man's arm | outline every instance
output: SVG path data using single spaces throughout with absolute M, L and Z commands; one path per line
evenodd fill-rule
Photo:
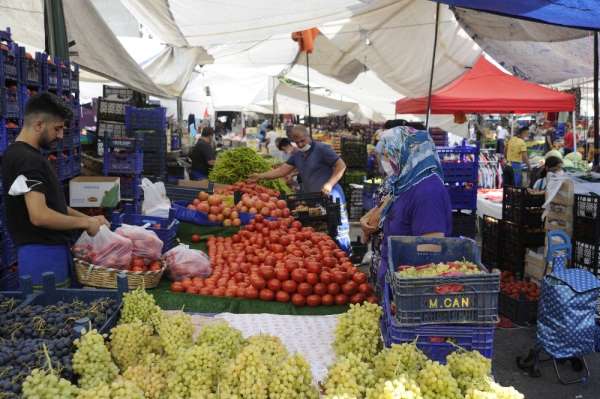
M 342 159 L 338 157 L 338 159 L 334 165 L 333 173 L 327 182 L 323 186 L 322 191 L 325 195 L 329 195 L 332 189 L 339 181 L 343 176 L 346 169 L 346 165 Z
M 67 207 L 67 213 L 69 216 L 78 217 L 88 217 L 88 216 L 70 207 Z
M 274 169 L 267 172 L 252 175 L 247 179 L 251 182 L 255 182 L 258 180 L 270 180 L 280 178 L 285 176 L 295 171 L 296 168 L 289 164 L 285 163 Z
M 46 204 L 46 199 L 44 194 L 36 191 L 32 191 L 25 194 L 25 201 L 29 216 L 30 221 L 34 226 L 46 228 L 52 230 L 58 230 L 63 231 L 77 229 L 85 229 L 90 235 L 94 235 L 98 232 L 101 223 L 96 219 L 89 217 L 84 217 L 65 215 L 49 208 Z

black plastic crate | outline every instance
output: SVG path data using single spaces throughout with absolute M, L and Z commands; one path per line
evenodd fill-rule
M 113 101 L 117 101 L 137 106 L 144 105 L 147 101 L 147 97 L 146 95 L 132 89 L 126 87 L 122 87 L 103 85 L 103 97 Z
M 98 99 L 98 120 L 107 121 L 125 122 L 125 109 L 127 104 L 122 102 L 116 101 L 112 101 L 101 98 L 102 99 Z
M 363 140 L 351 138 L 341 137 L 341 156 L 344 161 L 349 168 L 366 168 L 368 156 L 366 144 Z
M 503 224 L 501 220 L 485 215 L 481 222 L 482 250 L 482 263 L 489 268 L 497 268 L 502 262 L 503 249 L 502 242 L 502 230 Z
M 368 244 L 366 244 L 362 243 L 361 237 L 357 237 L 356 241 L 352 241 L 351 243 L 352 253 L 351 260 L 353 264 L 360 264 L 368 250 Z
M 538 301 L 530 301 L 523 297 L 516 299 L 502 292 L 501 291 L 499 299 L 499 313 L 506 317 L 516 324 L 521 325 L 534 324 L 537 318 Z
M 534 227 L 542 227 L 542 217 L 543 210 L 542 206 L 545 201 L 545 193 L 536 194 L 532 193 L 528 188 L 507 186 L 503 190 L 503 220 L 525 226 Z
M 544 246 L 545 238 L 545 233 L 543 229 L 530 228 L 525 226 L 521 226 L 507 221 L 502 221 L 502 261 L 499 267 L 500 270 L 513 272 L 518 277 L 523 277 L 525 262 L 525 256 L 528 248 L 538 248 Z
M 596 276 L 600 278 L 600 243 L 595 243 L 593 244 L 575 240 L 573 243 L 573 266 L 588 270 Z
M 212 193 L 213 191 L 212 183 L 209 183 L 209 187 L 205 189 L 195 188 L 191 188 L 183 187 L 171 184 L 166 184 L 165 186 L 168 198 L 172 201 L 183 201 L 192 202 L 197 196 L 199 192 L 203 191 L 208 193 Z
M 451 237 L 461 237 L 475 238 L 477 234 L 477 229 L 476 225 L 477 219 L 476 211 L 458 210 L 457 211 L 453 211 L 452 216 L 453 221 L 452 232 Z
M 589 243 L 596 243 L 600 242 L 600 196 L 583 194 L 575 194 L 574 215 L 574 227 L 573 231 L 574 237 L 577 240 Z

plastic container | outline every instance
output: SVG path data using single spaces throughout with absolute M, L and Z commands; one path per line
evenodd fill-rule
M 464 211 L 458 210 L 460 211 L 453 211 L 452 216 L 453 222 L 452 233 L 451 237 L 466 237 L 474 239 L 476 238 L 477 232 L 476 224 L 477 220 L 477 216 L 475 211 L 470 211 L 468 210 Z
M 71 76 L 70 83 L 70 90 L 76 92 L 80 91 L 79 90 L 79 65 L 71 61 L 70 66 L 70 72 Z
M 573 240 L 573 266 L 588 270 L 596 276 L 600 278 L 600 243 L 591 244 L 583 241 Z
M 125 124 L 121 122 L 98 120 L 96 132 L 98 137 L 102 138 L 106 137 L 110 138 L 114 138 L 118 137 L 127 138 L 128 136 L 126 132 Z
M 381 321 L 381 328 L 385 346 L 389 347 L 393 344 L 409 343 L 416 342 L 417 347 L 423 351 L 428 358 L 445 364 L 447 356 L 459 348 L 479 351 L 484 357 L 492 359 L 493 349 L 495 325 L 454 325 L 450 324 L 428 325 L 419 325 L 408 327 L 402 327 L 398 325 L 391 311 L 391 303 L 389 295 L 390 290 L 387 282 L 384 288 L 383 309 L 383 315 Z
M 4 153 L 8 147 L 9 143 L 9 139 L 4 120 L 0 118 L 0 156 L 4 154 Z
M 523 325 L 534 323 L 537 318 L 538 301 L 529 301 L 524 298 L 515 299 L 506 294 L 501 291 L 499 301 L 499 312 L 516 324 Z
M 503 188 L 503 207 L 502 212 L 504 221 L 512 222 L 518 225 L 540 228 L 542 227 L 542 220 L 541 216 L 543 212 L 542 206 L 545 201 L 545 197 L 544 193 L 538 194 L 532 194 L 527 188 L 507 186 Z
M 133 105 L 140 105 L 144 104 L 147 100 L 147 96 L 130 88 L 113 86 L 103 85 L 103 97 L 109 100 L 114 101 L 118 101 Z
M 463 238 L 439 238 L 392 236 L 388 238 L 388 263 L 389 269 L 386 276 L 392 289 L 392 298 L 397 307 L 396 318 L 400 326 L 423 324 L 445 324 L 462 323 L 493 324 L 498 321 L 498 299 L 500 275 L 496 272 L 491 273 L 481 264 L 479 251 L 475 241 Z M 401 265 L 415 266 L 436 263 L 457 261 L 466 260 L 478 265 L 485 274 L 479 274 L 456 277 L 402 278 L 393 270 Z M 443 292 L 448 287 L 453 287 L 454 292 Z
M 187 208 L 188 202 L 186 201 L 173 201 L 172 206 L 174 213 L 175 218 L 182 222 L 186 222 L 199 225 L 210 226 L 221 226 L 223 222 L 211 222 L 208 217 L 208 214 Z M 247 213 L 241 213 L 240 211 L 239 216 L 242 224 L 248 224 L 254 217 L 254 215 Z
M 0 265 L 0 267 L 0 294 L 6 294 L 2 291 L 7 291 L 18 290 L 19 286 L 19 278 L 17 266 L 16 264 L 4 265 Z
M 15 82 L 19 80 L 20 74 L 19 62 L 18 53 L 18 46 L 9 38 L 10 34 L 0 36 L 0 42 L 8 47 L 8 50 L 0 50 L 0 60 L 3 65 L 4 79 L 15 81 Z M 6 33 L 9 32 L 8 30 L 2 32 Z
M 183 201 L 189 203 L 193 201 L 193 199 L 197 198 L 198 193 L 202 191 L 212 194 L 213 192 L 213 183 L 208 183 L 208 188 L 204 189 L 191 188 L 183 187 L 171 184 L 166 184 L 165 186 L 168 198 L 172 201 Z
M 150 108 L 139 108 L 131 106 L 127 106 L 125 110 L 125 123 L 128 131 L 131 132 L 140 129 L 147 129 L 159 131 L 164 131 L 167 125 L 166 112 L 166 108 L 162 107 Z
M 502 262 L 503 252 L 502 229 L 503 225 L 502 221 L 490 216 L 484 215 L 481 225 L 482 247 L 482 262 L 488 269 L 497 268 Z
M 477 206 L 477 185 L 470 182 L 449 182 L 451 183 L 446 182 L 445 185 L 450 197 L 452 209 L 457 210 L 474 210 Z
M 28 58 L 26 55 L 26 49 L 23 47 L 18 47 L 18 54 L 20 63 L 21 71 L 21 75 L 23 83 L 29 86 L 34 86 L 39 87 L 42 83 L 42 69 L 36 53 L 36 57 Z
M 367 150 L 366 143 L 361 139 L 356 139 L 352 138 L 342 137 L 341 140 L 341 156 L 348 168 L 358 168 L 362 169 L 366 168 L 368 155 Z
M 169 218 L 162 218 L 132 213 L 134 210 L 132 207 L 126 206 L 123 212 L 113 212 L 111 220 L 113 230 L 124 224 L 142 226 L 147 224 L 151 225 L 147 229 L 155 232 L 164 245 L 162 252 L 165 252 L 177 245 L 177 232 L 179 225 L 179 221 L 175 219 L 175 210 L 171 209 Z
M 456 147 L 438 147 L 437 150 L 443 168 L 444 181 L 448 183 L 466 183 L 464 182 L 476 183 L 478 179 L 479 153 L 478 147 L 466 146 L 458 146 Z
M 118 101 L 112 101 L 104 99 L 98 99 L 98 120 L 107 121 L 125 122 L 125 112 L 126 104 L 122 102 Z
M 120 186 L 121 198 L 126 199 L 131 199 L 138 200 L 142 197 L 143 191 L 141 187 L 141 177 L 138 175 L 131 176 L 120 176 Z
M 20 85 L 15 84 L 10 88 L 4 87 L 0 87 L 0 116 L 9 119 L 21 119 L 21 106 L 20 93 L 19 93 L 22 89 Z
M 50 58 L 50 60 L 46 54 L 42 54 L 45 59 L 42 62 L 42 87 L 47 90 L 57 90 L 59 85 L 58 68 L 56 64 L 56 61 Z
M 595 195 L 575 194 L 574 217 L 574 237 L 576 240 L 592 244 L 600 242 L 600 197 Z
M 68 61 L 66 61 L 60 60 L 62 61 L 59 64 L 58 62 L 59 68 L 58 67 L 59 72 L 59 86 L 60 90 L 65 91 L 70 91 L 70 66 Z
M 143 152 L 139 151 L 131 152 L 125 152 L 121 153 L 113 151 L 108 151 L 104 150 L 104 158 L 103 171 L 105 175 L 111 174 L 141 174 L 143 170 Z
M 1 250 L 1 257 L 2 266 L 7 267 L 12 266 L 17 263 L 17 251 L 16 246 L 12 240 L 5 226 L 2 226 L 1 239 L 2 237 Z

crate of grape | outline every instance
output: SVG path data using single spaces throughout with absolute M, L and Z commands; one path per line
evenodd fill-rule
M 463 238 L 445 238 L 392 236 L 388 238 L 388 261 L 389 269 L 386 277 L 392 287 L 392 297 L 397 309 L 395 317 L 400 325 L 407 326 L 422 324 L 474 323 L 479 324 L 495 324 L 498 320 L 498 299 L 500 276 L 498 272 L 490 272 L 481 264 L 479 251 L 475 241 Z

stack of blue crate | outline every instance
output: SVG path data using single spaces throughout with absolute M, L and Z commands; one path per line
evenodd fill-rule
M 166 160 L 167 154 L 167 127 L 166 108 L 162 107 L 144 108 L 128 106 L 125 112 L 125 124 L 127 133 L 130 137 L 139 136 L 143 136 L 143 148 L 144 156 L 143 171 L 146 176 L 165 181 L 167 170 Z

